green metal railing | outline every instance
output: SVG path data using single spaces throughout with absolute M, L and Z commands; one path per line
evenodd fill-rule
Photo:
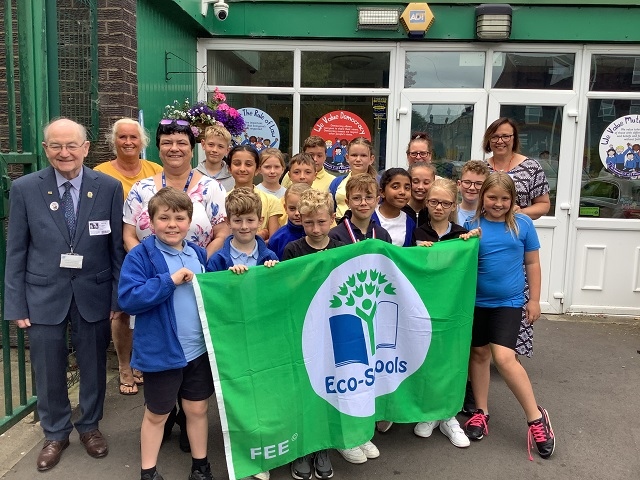
M 11 178 L 36 171 L 48 164 L 41 147 L 43 127 L 52 117 L 66 116 L 84 124 L 91 140 L 97 139 L 99 123 L 98 84 L 98 15 L 97 0 L 0 0 L 4 21 L 4 51 L 7 82 L 0 84 L 1 103 L 7 102 L 6 124 L 0 142 L 0 213 L 4 229 L 0 238 L 0 302 L 4 303 L 4 278 L 6 259 L 6 228 Z M 6 321 L 0 321 L 2 349 L 4 416 L 0 416 L 0 435 L 35 409 L 37 399 L 33 380 L 27 360 L 25 334 Z M 69 387 L 78 381 L 78 371 L 70 349 L 70 364 L 67 377 Z M 17 45 L 14 39 L 17 32 Z
M 0 300 L 4 305 L 4 276 L 6 257 L 6 239 L 4 233 L 8 216 L 8 197 L 10 185 L 9 171 L 20 170 L 25 174 L 37 170 L 41 163 L 38 145 L 40 136 L 37 128 L 48 114 L 43 102 L 46 97 L 41 87 L 42 70 L 39 66 L 44 58 L 44 38 L 38 39 L 44 27 L 44 5 L 39 1 L 29 2 L 3 0 L 6 83 L 2 87 L 6 93 L 8 137 L 0 152 L 0 177 L 1 181 L 0 210 L 4 228 L 0 240 Z M 28 383 L 24 330 L 16 329 L 15 338 L 15 348 L 12 348 L 10 322 L 1 321 L 2 341 L 2 355 L 4 391 L 4 416 L 0 418 L 0 433 L 5 431 L 35 409 L 36 402 L 35 389 L 32 374 Z M 18 405 L 14 405 L 14 366 L 17 366 Z M 17 27 L 18 49 L 14 43 L 14 20 Z M 16 73 L 20 79 L 16 88 Z M 14 350 L 15 362 L 11 359 Z

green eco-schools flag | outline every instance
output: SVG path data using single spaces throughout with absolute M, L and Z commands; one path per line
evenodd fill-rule
M 400 248 L 378 240 L 369 240 L 279 263 L 272 268 L 254 267 L 241 276 L 227 271 L 197 275 L 194 283 L 214 377 L 230 478 L 240 478 L 277 467 L 309 453 L 328 448 L 352 448 L 372 438 L 376 419 L 410 423 L 454 417 L 462 405 L 467 374 L 477 271 L 478 240 L 437 242 L 433 247 Z

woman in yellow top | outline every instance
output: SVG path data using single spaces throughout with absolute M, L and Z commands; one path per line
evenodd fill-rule
M 273 195 L 266 193 L 255 187 L 253 182 L 259 165 L 259 156 L 256 150 L 250 145 L 240 145 L 231 149 L 228 156 L 230 165 L 230 172 L 235 181 L 235 188 L 240 187 L 244 187 L 252 189 L 260 198 L 262 203 L 262 223 L 257 233 L 260 237 L 266 241 L 272 236 L 279 227 L 279 219 L 284 213 L 284 209 L 281 201 Z
M 122 183 L 125 200 L 134 183 L 162 171 L 162 166 L 146 160 L 140 159 L 140 153 L 149 144 L 149 137 L 138 121 L 128 118 L 122 118 L 114 123 L 107 139 L 116 157 L 112 160 L 96 166 L 94 170 L 99 171 L 115 178 Z M 119 363 L 119 392 L 124 395 L 135 395 L 138 391 L 138 386 L 143 383 L 142 373 L 131 368 L 130 364 L 132 344 L 132 330 L 130 326 L 130 316 L 122 312 L 113 319 L 111 324 L 112 336 Z
M 116 157 L 112 160 L 98 165 L 94 169 L 117 179 L 122 183 L 125 200 L 133 184 L 138 181 L 152 176 L 162 171 L 162 165 L 140 158 L 140 153 L 149 144 L 149 136 L 137 121 L 130 118 L 122 118 L 114 123 L 110 134 L 107 139 Z

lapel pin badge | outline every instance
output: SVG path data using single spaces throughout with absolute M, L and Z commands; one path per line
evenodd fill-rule
M 57 211 L 59 207 L 59 204 L 56 202 L 51 202 L 49 208 L 53 211 Z
M 87 194 L 88 199 L 89 198 L 93 198 L 93 192 L 89 191 Z
M 48 191 L 47 193 L 48 195 L 52 195 L 54 193 L 52 191 Z

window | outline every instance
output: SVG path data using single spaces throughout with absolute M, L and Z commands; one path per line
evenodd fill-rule
M 389 86 L 390 52 L 306 52 L 302 51 L 301 86 L 313 88 L 343 88 L 347 87 L 358 88 L 384 88 Z
M 208 91 L 218 87 L 226 94 L 229 104 L 238 109 L 254 110 L 254 128 L 261 133 L 246 131 L 244 135 L 247 142 L 270 138 L 270 143 L 289 155 L 297 154 L 304 140 L 311 135 L 321 136 L 328 146 L 351 140 L 362 132 L 373 142 L 377 168 L 382 169 L 386 167 L 388 101 L 393 47 L 373 51 L 371 45 L 349 51 L 340 44 L 320 50 L 311 45 L 306 47 L 297 42 L 278 41 L 276 46 L 265 45 L 262 51 L 254 41 L 202 40 L 206 52 L 207 66 L 206 82 Z M 323 130 L 317 131 L 316 123 L 332 112 L 338 112 L 339 119 Z M 266 124 L 277 127 L 278 136 L 267 131 L 258 120 L 263 118 Z M 347 128 L 349 121 L 364 128 Z M 337 160 L 343 153 L 341 148 Z
M 404 83 L 405 88 L 483 88 L 484 81 L 485 52 L 407 52 L 406 57 Z
M 607 91 L 640 92 L 640 56 L 608 55 L 592 55 L 590 78 L 590 90 L 595 91 Z
M 516 53 L 496 52 L 493 57 L 492 74 L 492 84 L 493 88 L 516 89 L 543 89 L 566 90 L 573 88 L 575 55 L 571 54 L 536 53 Z
M 207 55 L 207 81 L 209 85 L 265 86 L 278 87 L 293 87 L 293 51 L 266 51 L 244 50 L 222 51 L 208 50 Z

